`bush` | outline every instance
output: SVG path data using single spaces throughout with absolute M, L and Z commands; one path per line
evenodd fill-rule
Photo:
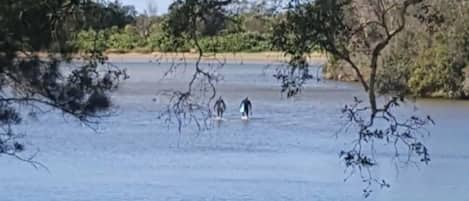
M 210 37 L 203 38 L 200 42 L 203 51 L 210 52 L 254 52 L 267 51 L 271 50 L 270 39 L 266 34 L 261 34 L 257 32 L 250 32 L 244 33 L 235 33 L 218 36 L 210 38 Z
M 421 21 L 412 21 L 412 18 L 408 19 L 411 26 L 403 32 L 397 38 L 382 55 L 383 70 L 379 73 L 378 86 L 379 92 L 384 94 L 391 93 L 396 93 L 399 95 L 410 95 L 424 97 L 465 98 L 469 96 L 469 74 L 466 73 L 469 62 L 469 11 L 469 6 L 455 2 L 437 2 L 433 2 L 439 10 L 436 15 L 442 15 L 444 21 L 428 21 L 422 24 Z M 459 12 L 453 12 L 455 7 L 461 7 Z
M 76 48 L 81 52 L 102 51 L 106 50 L 108 48 L 106 40 L 106 36 L 104 32 L 105 31 L 101 31 L 97 32 L 95 30 L 91 29 L 87 31 L 80 31 L 77 36 L 75 41 L 73 43 Z
M 191 45 L 186 40 L 178 39 L 173 38 L 175 37 L 168 36 L 163 33 L 159 32 L 155 32 L 157 33 L 151 33 L 147 39 L 147 48 L 153 51 L 170 52 L 187 52 L 191 49 Z
M 123 29 L 125 30 L 121 31 L 115 32 L 111 34 L 108 40 L 108 44 L 110 48 L 117 49 L 127 50 L 131 50 L 137 47 L 142 47 L 146 45 L 145 43 L 146 43 L 144 39 L 140 37 L 135 27 L 130 25 L 128 25 Z
M 440 44 L 432 48 L 423 50 L 422 54 L 417 57 L 414 65 L 412 68 L 412 75 L 407 83 L 412 94 L 419 96 L 443 97 L 456 98 L 464 96 L 463 91 L 464 75 L 463 70 L 466 64 L 463 60 L 458 59 L 460 53 L 456 53 L 449 49 L 447 44 Z
M 83 31 L 79 33 L 75 42 L 76 46 L 79 50 L 84 52 L 89 51 L 96 47 L 100 50 L 110 53 L 125 53 L 133 51 L 141 53 L 149 53 L 154 51 L 171 52 L 188 52 L 192 49 L 195 49 L 195 45 L 190 43 L 190 41 L 182 39 L 178 39 L 167 35 L 159 29 L 153 29 L 147 38 L 141 37 L 134 26 L 128 25 L 123 29 L 119 29 L 115 27 L 97 32 L 93 30 Z M 268 51 L 272 49 L 269 35 L 256 32 L 240 32 L 227 34 L 211 37 L 205 37 L 199 40 L 199 44 L 204 52 L 253 52 Z

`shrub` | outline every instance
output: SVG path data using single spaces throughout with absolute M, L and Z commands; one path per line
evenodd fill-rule
M 139 36 L 138 32 L 135 27 L 131 25 L 127 25 L 124 29 L 123 31 L 120 31 L 112 33 L 109 38 L 108 43 L 110 48 L 117 49 L 129 50 L 133 49 L 137 47 L 142 47 L 146 45 L 146 41 L 142 38 Z
M 432 96 L 456 98 L 464 96 L 463 91 L 464 75 L 463 70 L 466 64 L 463 60 L 459 60 L 460 54 L 449 49 L 447 44 L 437 44 L 434 48 L 426 49 L 416 58 L 416 62 L 412 68 L 412 75 L 408 81 L 408 85 L 412 94 L 419 96 Z
M 266 51 L 271 50 L 270 39 L 266 34 L 262 34 L 257 32 L 243 32 L 239 33 L 234 33 L 222 35 L 214 37 L 206 37 L 201 40 L 200 44 L 203 50 L 207 52 L 255 52 Z
M 103 51 L 107 49 L 108 48 L 106 40 L 106 36 L 104 32 L 105 31 L 101 31 L 97 32 L 95 30 L 91 29 L 87 31 L 80 31 L 77 36 L 74 42 L 73 43 L 76 48 L 81 52 L 99 51 Z

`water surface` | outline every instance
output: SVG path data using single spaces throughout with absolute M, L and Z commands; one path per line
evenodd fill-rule
M 275 66 L 266 69 L 266 65 L 261 63 L 247 64 L 229 64 L 219 71 L 224 76 L 216 88 L 228 103 L 227 120 L 207 132 L 197 132 L 192 128 L 186 128 L 180 135 L 173 126 L 169 126 L 157 119 L 162 103 L 152 101 L 160 89 L 185 88 L 192 69 L 189 65 L 185 71 L 181 67 L 177 75 L 160 80 L 169 64 L 156 64 L 145 61 L 119 62 L 118 65 L 127 67 L 131 77 L 114 96 L 117 114 L 103 121 L 96 133 L 73 120 L 54 113 L 43 115 L 38 120 L 28 119 L 26 126 L 18 128 L 26 133 L 29 150 L 41 149 L 37 159 L 47 165 L 50 171 L 36 170 L 21 162 L 7 157 L 0 157 L 0 196 L 2 201 L 115 201 L 192 200 L 229 201 L 233 200 L 298 201 L 314 200 L 335 201 L 352 201 L 364 200 L 361 194 L 362 185 L 357 178 L 344 183 L 344 169 L 338 158 L 338 151 L 347 145 L 348 136 L 334 136 L 341 123 L 340 108 L 351 101 L 353 96 L 363 96 L 359 85 L 325 81 L 311 81 L 300 96 L 293 99 L 283 99 L 279 92 L 279 84 L 272 77 Z M 384 160 L 377 173 L 389 178 L 393 188 L 375 192 L 368 200 L 431 201 L 452 200 L 469 201 L 469 103 L 459 101 L 423 100 L 416 103 L 420 113 L 432 115 L 438 124 L 430 128 L 432 135 L 425 140 L 431 148 L 432 162 L 427 166 L 402 168 L 397 175 L 390 160 Z M 238 105 L 246 95 L 253 101 L 254 118 L 247 123 L 239 120 Z M 411 106 L 403 113 L 412 112 Z

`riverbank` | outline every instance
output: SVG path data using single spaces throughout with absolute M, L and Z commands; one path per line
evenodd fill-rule
M 202 59 L 203 62 L 215 62 L 219 61 L 229 63 L 281 63 L 288 62 L 289 58 L 288 56 L 281 52 L 242 52 L 238 53 L 205 53 Z M 106 55 L 111 62 L 138 62 L 142 61 L 155 62 L 176 62 L 187 61 L 192 62 L 198 59 L 199 55 L 195 52 L 176 53 L 155 52 L 151 53 L 106 53 Z M 325 64 L 323 75 L 325 79 L 346 82 L 357 82 L 358 80 L 352 69 L 344 65 L 328 64 L 326 56 L 320 53 L 313 53 L 308 56 L 309 63 L 321 64 Z M 465 74 L 466 78 L 464 82 L 463 93 L 466 94 L 455 99 L 468 99 L 466 98 L 469 93 L 469 68 L 466 68 Z M 454 99 L 449 97 L 443 93 L 436 92 L 428 96 L 421 98 L 433 98 Z M 368 73 L 364 72 L 365 78 Z
M 145 53 L 131 52 L 125 53 L 105 52 L 104 54 L 110 62 L 121 62 L 144 61 L 155 62 L 188 61 L 194 61 L 198 59 L 199 55 L 197 52 L 155 52 Z M 283 62 L 288 62 L 290 57 L 281 52 L 271 51 L 267 52 L 242 52 L 212 53 L 208 52 L 203 55 L 202 61 L 207 62 L 212 61 L 221 61 L 241 63 L 248 62 L 262 63 Z M 321 53 L 311 53 L 308 57 L 308 61 L 314 63 L 326 63 L 327 59 L 325 55 Z M 34 55 L 44 59 L 50 58 L 50 54 L 45 52 L 36 52 L 28 54 L 28 56 Z M 88 56 L 82 53 L 78 53 L 71 56 L 75 60 L 82 60 Z M 26 57 L 26 55 L 22 53 L 17 53 L 21 57 Z M 61 54 L 57 54 L 53 57 L 61 57 Z
M 324 79 L 345 82 L 360 82 L 356 74 L 350 66 L 342 62 L 337 62 L 331 63 L 326 60 L 324 63 L 323 73 Z M 469 100 L 469 66 L 468 66 L 462 70 L 463 78 L 462 82 L 458 84 L 460 84 L 460 88 L 458 92 L 459 95 L 454 96 L 450 94 L 442 89 L 434 91 L 425 95 L 417 96 L 420 98 L 443 99 L 452 99 Z M 366 69 L 361 69 L 362 74 L 367 81 L 369 76 L 369 71 L 365 68 Z M 404 82 L 399 83 L 406 85 L 408 91 L 412 91 L 411 86 L 407 86 L 409 83 Z M 383 76 L 390 76 L 389 74 Z M 393 79 L 388 77 L 387 79 Z M 409 96 L 414 96 L 413 94 Z
M 280 52 L 257 52 L 253 53 L 245 52 L 240 53 L 205 53 L 202 60 L 205 61 L 213 61 L 242 62 L 287 62 L 289 59 L 289 57 L 284 55 L 284 53 Z M 198 53 L 174 53 L 155 52 L 151 53 L 125 53 L 121 54 L 111 53 L 107 53 L 106 55 L 111 62 L 116 61 L 124 61 L 141 60 L 156 61 L 154 62 L 163 61 L 181 61 L 186 60 L 190 61 L 197 60 L 199 56 Z M 320 63 L 318 62 L 324 63 L 326 62 L 326 58 L 323 54 L 319 53 L 313 53 L 309 55 L 309 61 L 311 62 Z

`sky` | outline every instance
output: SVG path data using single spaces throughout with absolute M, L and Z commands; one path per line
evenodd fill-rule
M 173 0 L 119 0 L 125 5 L 134 5 L 138 12 L 143 13 L 143 11 L 147 8 L 148 2 L 151 2 L 149 1 L 156 3 L 156 4 L 158 8 L 158 14 L 166 13 L 171 2 L 173 2 Z

